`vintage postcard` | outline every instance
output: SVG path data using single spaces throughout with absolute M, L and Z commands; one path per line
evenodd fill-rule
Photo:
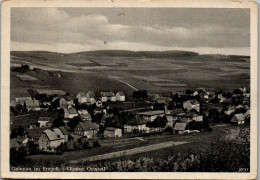
M 257 26 L 258 5 L 252 1 L 228 1 L 198 0 L 194 1 L 146 0 L 70 0 L 66 1 L 56 0 L 8 0 L 2 2 L 1 57 L 1 178 L 74 179 L 255 179 L 257 175 Z

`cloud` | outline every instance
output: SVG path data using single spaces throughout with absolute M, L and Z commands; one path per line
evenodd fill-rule
M 240 27 L 239 25 L 229 26 L 223 19 L 221 24 L 209 23 L 198 23 L 194 24 L 188 23 L 184 23 L 176 25 L 170 23 L 175 20 L 169 20 L 169 25 L 159 21 L 143 24 L 139 23 L 136 19 L 136 23 L 130 22 L 132 17 L 128 17 L 129 22 L 127 25 L 127 20 L 122 23 L 118 23 L 121 21 L 115 21 L 115 17 L 109 13 L 105 13 L 97 10 L 93 13 L 82 13 L 78 15 L 73 15 L 72 11 L 65 11 L 55 8 L 12 8 L 11 13 L 11 50 L 37 50 L 36 47 L 43 50 L 62 52 L 74 52 L 101 49 L 119 49 L 138 50 L 172 50 L 177 48 L 186 49 L 204 49 L 214 53 L 213 49 L 217 52 L 219 51 L 224 52 L 224 47 L 232 53 L 238 50 L 245 49 L 242 51 L 238 51 L 237 53 L 245 52 L 246 48 L 248 50 L 247 54 L 249 54 L 250 36 L 249 26 Z

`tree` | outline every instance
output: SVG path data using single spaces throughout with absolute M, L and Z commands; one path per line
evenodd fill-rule
M 152 127 L 156 128 L 159 127 L 164 128 L 166 125 L 168 121 L 167 120 L 166 116 L 161 117 L 159 116 L 157 117 L 156 117 L 152 123 Z
M 24 136 L 24 128 L 20 126 L 18 129 L 18 135 L 20 136 Z
M 13 129 L 11 132 L 10 137 L 11 139 L 15 139 L 18 135 L 18 133 L 17 129 Z
M 24 108 L 24 106 L 20 104 L 17 104 L 14 108 L 14 110 L 15 114 L 19 114 L 23 112 Z
M 68 127 L 69 125 L 70 129 L 74 129 L 79 123 L 81 120 L 77 115 L 75 118 L 74 116 L 74 118 L 69 121 L 71 122 L 68 122 Z
M 214 123 L 218 123 L 219 121 L 219 116 L 220 114 L 217 109 L 211 109 L 209 112 L 208 118 L 212 120 Z
M 52 127 L 57 127 L 58 128 L 62 126 L 65 126 L 65 123 L 64 123 L 62 118 L 60 117 L 59 117 L 55 119 L 52 124 Z

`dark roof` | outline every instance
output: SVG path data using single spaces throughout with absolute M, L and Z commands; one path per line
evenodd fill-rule
M 73 101 L 74 99 L 74 97 L 72 96 L 66 96 L 63 98 L 67 101 Z
M 20 147 L 18 143 L 15 139 L 10 139 L 10 149 L 13 148 L 19 148 Z
M 68 111 L 69 114 L 78 114 L 77 110 L 74 108 L 69 108 Z
M 120 128 L 108 127 L 104 130 L 109 131 L 114 131 L 118 129 Z
M 95 96 L 95 95 L 94 91 L 90 91 L 86 94 L 88 94 L 90 98 L 94 98 Z
M 112 92 L 102 92 L 100 93 L 102 97 L 110 97 L 114 96 L 114 93 Z
M 182 131 L 186 129 L 186 125 L 188 124 L 184 123 L 177 122 L 174 127 L 174 130 L 177 130 Z
M 117 92 L 117 95 L 121 96 L 125 96 L 123 92 L 122 91 L 118 91 L 120 92 Z
M 51 121 L 51 117 L 41 117 L 37 120 L 40 121 L 49 121 L 47 122 Z
M 79 122 L 79 126 L 81 126 L 84 131 L 91 130 L 95 130 L 99 129 L 99 127 L 90 121 L 85 121 L 87 122 Z
M 61 130 L 61 131 L 63 135 L 69 135 L 69 133 L 64 126 L 62 126 L 58 128 Z
M 38 100 L 25 100 L 25 105 L 28 106 L 39 106 L 40 105 Z
M 146 124 L 146 121 L 141 117 L 137 115 L 133 117 L 126 123 L 124 124 L 131 125 L 139 125 Z
M 29 137 L 36 139 L 40 139 L 39 138 L 44 130 L 46 130 L 46 128 L 35 128 L 31 129 L 27 129 L 27 130 Z

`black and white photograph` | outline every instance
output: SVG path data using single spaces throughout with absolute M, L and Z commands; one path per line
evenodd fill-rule
M 35 178 L 48 177 L 42 172 L 61 173 L 63 178 L 67 178 L 64 173 L 70 174 L 77 179 L 77 173 L 87 174 L 105 172 L 174 173 L 178 175 L 188 173 L 224 173 L 236 175 L 238 179 L 246 177 L 256 177 L 256 136 L 257 110 L 256 91 L 257 73 L 256 44 L 251 33 L 257 30 L 252 20 L 252 11 L 256 12 L 257 5 L 252 2 L 238 4 L 233 2 L 234 7 L 203 7 L 145 6 L 135 7 L 116 5 L 116 2 L 108 1 L 113 6 L 95 7 L 89 6 L 67 7 L 45 6 L 9 7 L 9 47 L 7 55 L 5 70 L 8 74 L 7 102 L 2 101 L 0 106 L 8 106 L 4 113 L 8 119 L 1 119 L 6 125 L 1 127 L 5 133 L 5 151 L 8 161 L 3 162 L 11 174 L 24 173 L 26 177 Z M 169 174 L 167 178 L 177 178 Z M 189 178 L 197 178 L 191 174 Z M 32 171 L 37 176 L 31 176 Z M 229 176 L 223 176 L 226 180 Z

